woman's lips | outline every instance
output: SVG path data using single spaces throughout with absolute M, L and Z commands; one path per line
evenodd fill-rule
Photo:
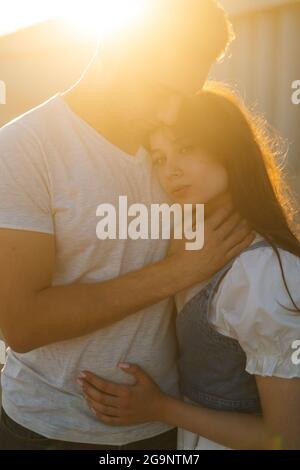
M 182 186 L 179 186 L 172 190 L 172 194 L 176 195 L 174 196 L 179 196 L 185 192 L 190 186 L 186 185 Z

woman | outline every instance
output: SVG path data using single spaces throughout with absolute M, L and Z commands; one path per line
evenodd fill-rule
M 206 214 L 215 211 L 223 202 L 223 194 L 229 192 L 236 208 L 251 225 L 257 235 L 252 245 L 204 284 L 180 293 L 176 296 L 180 381 L 183 397 L 181 401 L 165 394 L 138 365 L 118 364 L 124 371 L 135 376 L 136 382 L 131 386 L 108 384 L 88 372 L 81 374 L 83 391 L 91 408 L 100 420 L 110 425 L 152 421 L 164 421 L 179 428 L 178 449 L 264 449 L 285 448 L 300 449 L 300 363 L 297 349 L 300 338 L 300 247 L 297 230 L 293 223 L 293 206 L 276 162 L 276 151 L 272 148 L 262 125 L 227 88 L 211 83 L 195 97 L 186 101 L 175 126 L 156 129 L 150 136 L 148 145 L 160 183 L 170 198 L 176 203 L 204 203 Z M 176 254 L 176 241 L 171 250 Z

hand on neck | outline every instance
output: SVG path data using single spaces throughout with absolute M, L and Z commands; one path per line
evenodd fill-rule
M 232 202 L 232 197 L 228 191 L 217 196 L 205 204 L 205 218 L 209 217 L 220 208 L 225 207 L 231 206 L 232 207 L 232 211 L 234 211 L 233 200 Z

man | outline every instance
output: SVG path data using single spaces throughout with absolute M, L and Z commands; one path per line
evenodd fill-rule
M 213 0 L 156 0 L 155 5 L 160 8 L 123 37 L 108 41 L 79 82 L 65 94 L 57 95 L 3 128 L 0 133 L 0 201 L 0 289 L 2 302 L 0 327 L 9 346 L 7 362 L 2 373 L 3 405 L 0 438 L 2 448 L 64 449 L 81 448 L 176 449 L 176 431 L 161 423 L 116 428 L 100 423 L 87 406 L 76 379 L 80 371 L 87 369 L 113 382 L 124 383 L 129 379 L 116 367 L 119 362 L 134 362 L 145 368 L 162 388 L 176 397 L 178 393 L 176 342 L 172 319 L 172 296 L 177 292 L 207 278 L 252 241 L 246 228 L 238 224 L 230 206 L 209 220 L 206 226 L 206 243 L 204 249 L 192 254 L 184 249 L 175 255 L 167 254 L 168 242 L 163 240 L 98 240 L 96 236 L 96 208 L 102 202 L 116 205 L 120 195 L 126 195 L 129 203 L 151 204 L 166 201 L 152 172 L 149 160 L 139 151 L 146 131 L 161 122 L 168 124 L 174 120 L 183 95 L 193 93 L 203 85 L 212 64 L 225 49 L 230 39 L 230 27 L 224 12 Z

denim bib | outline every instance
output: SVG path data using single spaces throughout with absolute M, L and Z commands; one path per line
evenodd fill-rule
M 179 351 L 180 388 L 183 395 L 193 401 L 205 407 L 219 410 L 244 412 L 261 414 L 261 406 L 255 378 L 246 371 L 246 355 L 237 340 L 227 337 L 216 331 L 213 325 L 209 323 L 209 314 L 212 301 L 222 280 L 231 268 L 235 260 L 234 258 L 212 278 L 208 285 L 187 302 L 181 311 L 177 316 L 176 323 Z M 261 247 L 270 246 L 266 241 L 259 241 L 242 252 L 251 251 Z

